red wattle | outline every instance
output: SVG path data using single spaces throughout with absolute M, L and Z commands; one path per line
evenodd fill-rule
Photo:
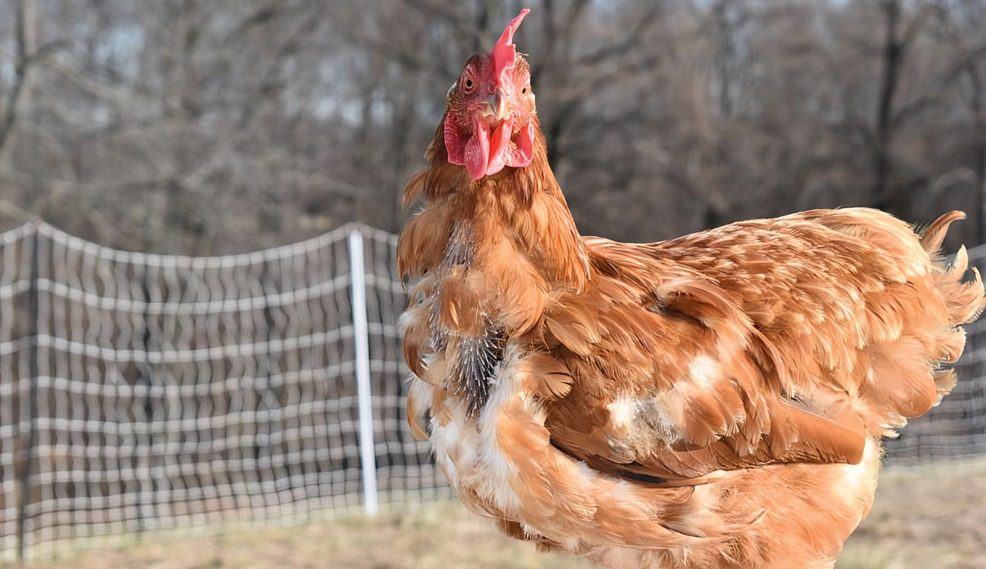
M 478 124 L 474 124 L 474 132 L 467 142 L 464 149 L 464 164 L 468 173 L 473 180 L 480 180 L 487 172 L 487 168 L 489 160 L 489 151 L 490 145 L 489 134 L 486 128 Z
M 465 136 L 448 120 L 444 126 L 444 140 L 449 163 L 464 166 L 472 179 L 477 180 L 497 173 L 507 166 L 518 168 L 526 167 L 531 163 L 533 155 L 534 123 L 529 123 L 527 127 L 515 132 L 509 121 L 502 123 L 496 127 L 491 136 L 488 128 L 477 119 L 473 125 L 473 133 L 464 141 Z
M 488 165 L 485 172 L 486 175 L 492 175 L 498 172 L 508 163 L 510 151 L 510 138 L 512 130 L 510 125 L 506 122 L 502 122 L 495 130 L 491 140 Z

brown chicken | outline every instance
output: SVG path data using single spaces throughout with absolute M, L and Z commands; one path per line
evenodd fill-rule
M 579 234 L 546 157 L 526 60 L 516 53 L 512 38 L 527 10 L 509 24 L 491 52 L 471 57 L 449 93 L 446 112 L 426 155 L 430 165 L 405 188 L 405 201 L 423 203 L 399 236 L 399 272 L 413 283 L 410 306 L 402 318 L 405 358 L 414 375 L 408 405 L 413 430 L 432 441 L 438 464 L 465 505 L 496 520 L 503 532 L 546 548 L 569 550 L 610 568 L 831 568 L 847 537 L 871 508 L 881 453 L 881 438 L 933 407 L 956 381 L 951 367 L 965 346 L 961 325 L 977 317 L 985 302 L 979 273 L 966 283 L 967 257 L 961 249 L 949 269 L 937 253 L 947 229 L 962 213 L 946 213 L 920 233 L 890 215 L 871 209 L 816 210 L 773 219 L 742 222 L 656 244 L 625 244 Z

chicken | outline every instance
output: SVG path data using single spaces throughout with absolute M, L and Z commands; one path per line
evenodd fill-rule
M 448 95 L 447 110 L 426 155 L 429 166 L 409 181 L 404 200 L 423 204 L 403 228 L 398 245 L 398 270 L 410 283 L 411 304 L 401 319 L 405 358 L 413 374 L 408 403 L 411 426 L 417 436 L 430 438 L 438 464 L 462 501 L 513 537 L 584 555 L 606 568 L 832 568 L 845 540 L 872 507 L 883 438 L 935 405 L 955 384 L 954 364 L 965 346 L 961 325 L 977 318 L 985 302 L 979 273 L 964 281 L 968 259 L 962 249 L 948 268 L 938 253 L 949 224 L 964 215 L 948 212 L 919 233 L 891 215 L 870 209 L 815 210 L 774 219 L 742 222 L 664 242 L 636 245 L 580 236 L 547 159 L 526 61 L 512 43 L 526 9 L 509 24 L 490 53 L 472 56 Z

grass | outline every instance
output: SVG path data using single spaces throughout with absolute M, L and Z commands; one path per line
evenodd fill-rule
M 980 569 L 986 566 L 986 462 L 978 461 L 916 469 L 886 469 L 882 473 L 874 510 L 850 539 L 838 569 Z
M 437 569 L 449 567 L 488 569 L 588 569 L 590 564 L 567 555 L 537 553 L 532 546 L 502 537 L 488 521 L 469 514 L 455 503 L 438 503 L 413 512 L 388 512 L 374 519 L 348 518 L 298 527 L 239 532 L 225 535 L 176 539 L 148 539 L 142 543 L 108 550 L 85 552 L 67 559 L 32 565 L 41 569 L 257 569 L 264 568 L 287 569 Z M 979 569 L 986 566 L 986 461 L 916 469 L 886 469 L 882 474 L 875 509 L 847 544 L 837 569 Z

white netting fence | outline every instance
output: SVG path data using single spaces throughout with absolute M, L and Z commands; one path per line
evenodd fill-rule
M 427 445 L 414 441 L 406 425 L 404 410 L 406 382 L 396 322 L 406 300 L 395 270 L 395 236 L 365 226 L 348 226 L 305 242 L 243 255 L 197 258 L 121 252 L 97 246 L 38 222 L 0 235 L 0 560 L 45 555 L 93 538 L 160 530 L 189 531 L 236 522 L 277 523 L 374 510 L 377 504 L 417 504 L 449 496 L 447 486 L 433 465 Z M 972 328 L 956 391 L 932 415 L 912 423 L 888 448 L 890 461 L 911 463 L 986 454 L 986 334 L 981 323 Z M 979 265 L 986 251 L 971 252 Z
M 405 373 L 395 321 L 404 307 L 403 288 L 393 276 L 395 236 L 353 225 L 305 242 L 243 255 L 207 258 L 149 255 L 111 250 L 72 237 L 44 224 L 31 224 L 0 236 L 0 549 L 5 558 L 49 552 L 79 538 L 200 527 L 220 522 L 298 519 L 373 509 L 376 502 L 414 503 L 447 495 L 447 489 L 431 463 L 428 446 L 414 441 L 404 423 Z M 360 406 L 360 383 L 366 396 Z

